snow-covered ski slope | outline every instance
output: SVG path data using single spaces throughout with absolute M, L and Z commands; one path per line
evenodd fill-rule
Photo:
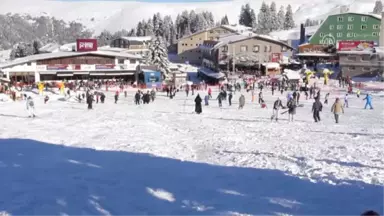
M 212 2 L 172 3 L 154 3 L 134 1 L 109 1 L 105 0 L 95 1 L 71 1 L 49 0 L 1 0 L 0 13 L 25 13 L 34 16 L 41 16 L 39 15 L 52 16 L 69 21 L 78 21 L 84 24 L 88 28 L 92 29 L 97 34 L 104 30 L 115 31 L 136 27 L 137 22 L 149 18 L 155 13 L 159 12 L 165 15 L 170 15 L 175 19 L 178 13 L 181 13 L 183 10 L 212 11 L 216 20 L 220 20 L 224 15 L 227 15 L 231 23 L 237 23 L 241 6 L 249 2 L 257 13 L 263 1 L 259 0 L 255 1 L 243 0 L 234 0 L 218 2 L 214 1 L 214 8 Z M 348 5 L 351 11 L 364 13 L 372 11 L 376 0 L 313 0 L 306 2 L 299 0 L 274 0 L 279 8 L 282 4 L 285 8 L 288 4 L 291 4 L 294 12 L 294 16 L 296 23 L 304 22 L 306 18 L 319 19 L 325 19 L 327 15 L 338 13 L 341 5 Z M 273 1 L 265 1 L 269 4 Z
M 313 123 L 311 111 L 312 100 L 305 101 L 305 97 L 301 95 L 303 108 L 298 108 L 295 122 L 289 123 L 285 114 L 278 123 L 270 121 L 272 103 L 277 97 L 286 98 L 278 94 L 272 97 L 270 90 L 264 93 L 268 108 L 263 110 L 256 103 L 251 103 L 250 93 L 245 93 L 246 103 L 244 110 L 237 110 L 239 93 L 234 96 L 233 107 L 229 107 L 226 100 L 223 108 L 219 108 L 216 100 L 210 100 L 210 107 L 204 107 L 201 115 L 193 114 L 194 106 L 193 99 L 181 92 L 172 100 L 159 93 L 154 104 L 136 106 L 132 103 L 134 91 L 129 91 L 127 99 L 122 94 L 117 105 L 113 101 L 113 92 L 107 93 L 106 104 L 94 104 L 94 110 L 88 111 L 86 105 L 71 100 L 64 102 L 52 94 L 48 104 L 43 104 L 43 99 L 34 94 L 37 118 L 28 119 L 24 102 L 0 102 L 0 212 L 17 215 L 113 215 L 130 214 L 193 215 L 231 214 L 298 215 L 358 215 L 369 208 L 383 214 L 384 152 L 384 134 L 383 123 L 384 97 L 378 93 L 373 96 L 374 110 L 364 110 L 362 98 L 350 97 L 350 107 L 346 108 L 338 126 L 334 123 L 330 105 L 324 105 L 321 123 Z M 327 91 L 331 91 L 330 104 L 337 96 L 342 97 L 344 92 L 324 88 L 323 97 Z

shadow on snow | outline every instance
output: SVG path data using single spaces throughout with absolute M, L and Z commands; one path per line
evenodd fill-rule
M 382 211 L 383 191 L 381 187 L 357 182 L 347 185 L 336 186 L 322 183 L 314 183 L 284 174 L 276 170 L 218 166 L 201 163 L 187 162 L 145 154 L 116 151 L 99 151 L 83 148 L 76 148 L 44 143 L 32 140 L 14 139 L 0 139 L 0 171 L 2 175 L 0 179 L 0 210 L 16 215 L 56 215 L 60 214 L 77 215 L 142 214 L 175 215 L 190 214 L 197 215 L 241 213 L 248 214 L 275 214 L 280 213 L 310 215 L 357 215 L 368 209 Z

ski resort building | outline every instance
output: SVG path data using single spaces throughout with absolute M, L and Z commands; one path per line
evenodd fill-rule
M 213 72 L 241 70 L 260 71 L 262 64 L 270 62 L 281 62 L 283 56 L 291 56 L 293 48 L 287 44 L 278 40 L 276 40 L 268 36 L 254 34 L 250 36 L 246 35 L 232 34 L 234 35 L 224 36 L 217 40 L 206 40 L 201 47 L 203 59 L 202 58 L 204 71 L 202 73 L 212 77 L 207 71 L 210 70 Z M 212 78 L 216 78 L 216 74 L 215 76 Z
M 201 64 L 202 60 L 202 55 L 201 51 L 199 47 L 202 45 L 205 40 L 217 41 L 221 36 L 235 33 L 240 34 L 247 34 L 251 32 L 252 28 L 240 25 L 222 25 L 216 27 L 197 32 L 188 36 L 182 38 L 178 40 L 177 47 L 178 61 L 184 63 L 184 62 L 192 64 Z
M 139 37 L 123 37 L 117 38 L 111 41 L 109 47 L 102 47 L 101 49 L 108 51 L 111 51 L 124 52 L 137 55 L 145 56 L 149 53 L 149 48 L 152 38 L 151 36 L 143 36 Z
M 132 54 L 103 51 L 80 51 L 76 52 L 59 52 L 34 55 L 16 59 L 7 63 L 0 64 L 0 70 L 9 80 L 20 82 L 33 82 L 57 80 L 68 80 L 97 79 L 103 79 L 122 78 L 126 80 L 135 80 L 135 74 L 141 59 L 140 57 Z

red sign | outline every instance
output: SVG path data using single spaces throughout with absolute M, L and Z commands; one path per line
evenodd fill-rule
M 97 51 L 97 39 L 77 39 L 77 50 L 78 52 L 82 52 Z
M 339 41 L 338 44 L 338 51 L 370 51 L 372 50 L 374 46 L 374 42 L 372 41 Z
M 272 52 L 271 57 L 272 55 L 271 62 L 280 62 L 281 58 L 281 54 L 279 53 L 273 53 Z
M 102 69 L 114 69 L 115 65 L 113 64 L 107 64 L 103 65 L 96 65 L 95 68 L 99 70 Z
M 47 65 L 47 70 L 67 70 L 68 65 L 64 64 L 57 64 L 53 65 Z

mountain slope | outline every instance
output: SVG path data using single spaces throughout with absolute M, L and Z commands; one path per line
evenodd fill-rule
M 124 28 L 127 29 L 135 27 L 138 21 L 143 19 L 147 19 L 152 16 L 155 12 L 160 12 L 164 15 L 170 15 L 175 19 L 177 14 L 184 10 L 194 9 L 198 11 L 208 10 L 212 12 L 217 20 L 227 14 L 230 22 L 237 23 L 241 6 L 250 0 L 237 0 L 220 2 L 178 3 L 155 3 L 128 1 L 129 2 L 115 1 L 83 1 L 79 2 L 67 1 L 66 2 L 60 1 L 34 0 L 1 0 L 0 13 L 26 13 L 35 16 L 46 15 L 51 16 L 68 21 L 77 21 L 82 23 L 92 30 L 97 34 L 105 29 L 114 32 Z M 351 6 L 351 11 L 356 10 L 356 12 L 368 12 L 372 11 L 375 0 L 312 0 L 308 3 L 301 0 L 274 0 L 279 8 L 282 4 L 284 7 L 291 3 L 294 13 L 296 23 L 304 21 L 307 18 L 323 19 L 328 15 L 338 12 L 340 6 L 346 4 Z M 262 0 L 250 1 L 251 6 L 258 12 Z

